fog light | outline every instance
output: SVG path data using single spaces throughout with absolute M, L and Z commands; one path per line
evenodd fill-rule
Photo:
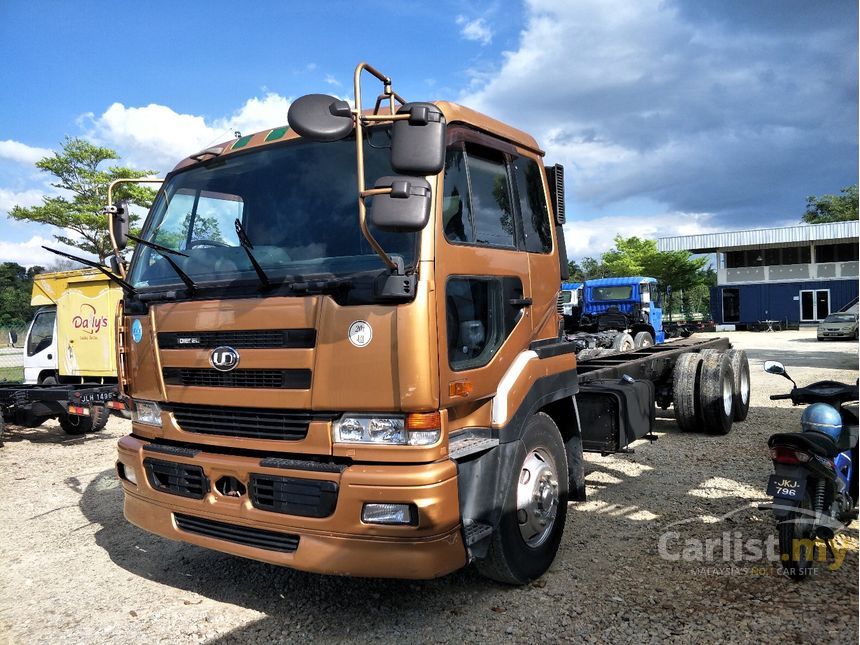
M 417 525 L 417 507 L 412 504 L 378 503 L 365 503 L 362 510 L 362 522 L 370 524 L 405 525 Z

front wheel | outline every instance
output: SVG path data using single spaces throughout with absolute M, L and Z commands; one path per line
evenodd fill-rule
M 795 511 L 790 512 L 787 517 L 780 521 L 778 525 L 778 536 L 781 565 L 784 572 L 787 576 L 795 580 L 801 580 L 808 574 L 813 562 L 814 537 L 812 532 L 814 515 L 810 495 L 807 489 L 802 501 Z M 786 502 L 776 500 L 781 504 Z M 808 480 L 807 485 L 813 484 Z
M 522 440 L 524 455 L 508 477 L 508 489 L 499 525 L 493 535 L 486 557 L 476 562 L 477 569 L 485 576 L 500 582 L 517 585 L 525 584 L 539 577 L 548 570 L 557 552 L 565 525 L 569 493 L 568 468 L 565 447 L 558 429 L 552 419 L 544 413 L 538 413 L 527 421 Z

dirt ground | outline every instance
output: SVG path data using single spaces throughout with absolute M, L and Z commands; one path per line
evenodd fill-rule
M 317 576 L 250 561 L 155 537 L 126 523 L 122 515 L 122 497 L 113 469 L 116 440 L 131 429 L 129 422 L 114 418 L 103 432 L 82 437 L 65 436 L 53 421 L 38 429 L 9 428 L 0 452 L 0 554 L 0 643 L 170 642 L 187 643 L 394 641 L 458 643 L 508 640 L 527 642 L 571 640 L 587 642 L 817 642 L 856 641 L 858 630 L 858 562 L 856 521 L 843 541 L 846 557 L 837 571 L 824 570 L 800 584 L 776 575 L 776 565 L 749 552 L 752 541 L 762 542 L 777 531 L 771 513 L 758 510 L 772 468 L 765 441 L 775 430 L 797 430 L 801 410 L 784 401 L 770 402 L 768 395 L 789 391 L 789 381 L 762 372 L 762 360 L 782 360 L 800 385 L 826 378 L 853 382 L 857 378 L 858 346 L 853 342 L 818 343 L 809 329 L 795 332 L 725 334 L 750 354 L 753 392 L 750 416 L 726 437 L 680 433 L 671 418 L 658 419 L 656 442 L 637 442 L 634 455 L 587 456 L 588 501 L 570 505 L 562 547 L 550 572 L 530 586 L 515 589 L 484 580 L 471 567 L 436 581 L 416 582 Z M 723 539 L 708 558 L 697 546 Z

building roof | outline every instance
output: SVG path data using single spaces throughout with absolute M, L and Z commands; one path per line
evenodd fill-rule
M 588 287 L 622 286 L 638 284 L 645 282 L 652 283 L 657 283 L 656 278 L 648 277 L 634 276 L 636 277 L 612 277 L 587 280 L 585 284 Z
M 849 241 L 858 239 L 858 220 L 811 225 L 807 224 L 794 226 L 701 234 L 658 238 L 658 251 L 677 251 L 684 250 L 696 253 L 708 253 L 730 248 L 757 247 L 796 244 L 823 241 Z

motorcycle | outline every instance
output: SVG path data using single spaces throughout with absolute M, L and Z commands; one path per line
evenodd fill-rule
M 790 393 L 769 396 L 771 400 L 790 399 L 794 405 L 810 405 L 801 415 L 801 432 L 773 434 L 768 441 L 775 472 L 769 478 L 767 494 L 773 497 L 772 509 L 778 522 L 778 543 L 784 574 L 798 581 L 813 572 L 815 563 L 835 554 L 832 540 L 852 520 L 858 518 L 858 386 L 824 380 L 801 388 L 791 379 L 782 363 L 767 360 L 763 365 L 766 372 L 783 376 L 793 383 Z

